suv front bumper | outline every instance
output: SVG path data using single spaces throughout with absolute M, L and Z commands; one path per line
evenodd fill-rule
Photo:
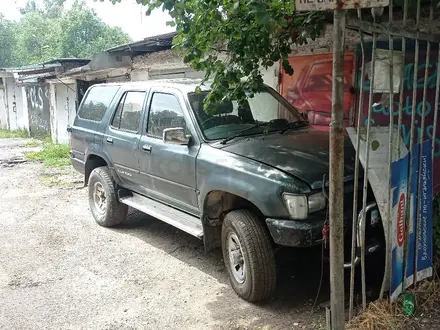
M 284 246 L 295 247 L 309 247 L 320 244 L 322 241 L 322 230 L 324 222 L 323 219 L 299 221 L 291 220 L 286 220 L 267 218 L 266 223 L 273 239 L 276 244 Z
M 267 218 L 266 223 L 273 239 L 276 244 L 291 247 L 310 247 L 322 243 L 322 231 L 325 220 L 318 216 L 317 218 L 311 218 L 300 221 L 280 219 Z M 357 219 L 356 242 L 356 259 L 353 263 L 358 264 L 360 260 L 360 250 L 363 243 L 367 254 L 373 253 L 379 249 L 382 244 L 377 243 L 383 241 L 379 236 L 379 231 L 373 227 L 381 227 L 381 222 L 376 203 L 369 203 L 366 208 L 366 216 L 364 219 L 362 209 L 359 213 Z M 344 214 L 344 230 L 347 243 L 351 244 L 351 232 L 352 214 Z M 345 265 L 347 269 L 350 265 L 350 263 Z M 373 212 L 378 215 L 373 216 Z

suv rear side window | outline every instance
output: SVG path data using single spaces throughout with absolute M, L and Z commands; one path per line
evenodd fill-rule
M 83 119 L 100 122 L 101 121 L 107 109 L 114 97 L 116 93 L 120 86 L 93 86 L 89 91 L 78 113 L 78 117 Z
M 147 133 L 153 136 L 157 137 L 162 138 L 163 134 L 163 130 L 167 128 L 175 128 L 179 127 L 186 128 L 186 123 L 184 118 L 183 111 L 181 107 L 178 99 L 175 95 L 155 92 L 153 95 L 150 108 L 150 112 L 148 120 L 148 128 Z
M 126 130 L 134 132 L 138 132 L 139 128 L 140 117 L 142 112 L 143 107 L 146 93 L 144 92 L 126 92 L 122 98 L 119 104 L 114 117 L 113 118 L 111 126 L 117 129 Z

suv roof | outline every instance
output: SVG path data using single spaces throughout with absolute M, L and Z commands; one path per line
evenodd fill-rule
M 181 78 L 179 79 L 164 79 L 150 80 L 134 82 L 112 83 L 107 83 L 96 85 L 97 86 L 127 86 L 136 88 L 148 86 L 152 86 L 171 87 L 177 88 L 183 92 L 190 93 L 195 91 L 196 87 L 200 86 L 203 91 L 209 90 L 210 84 L 209 82 L 205 82 L 201 87 L 200 85 L 203 79 L 197 79 Z

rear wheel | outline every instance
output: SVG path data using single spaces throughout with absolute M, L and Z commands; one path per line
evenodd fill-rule
M 109 227 L 114 226 L 121 223 L 125 218 L 128 210 L 128 206 L 119 202 L 115 188 L 115 184 L 107 167 L 98 167 L 93 170 L 89 178 L 88 187 L 90 208 L 95 220 L 100 226 Z
M 244 299 L 250 302 L 255 302 L 269 298 L 274 293 L 276 286 L 276 266 L 274 252 L 269 234 L 263 224 L 254 214 L 246 210 L 236 210 L 228 213 L 224 220 L 222 230 L 222 247 L 223 257 L 229 276 L 232 287 L 237 294 Z

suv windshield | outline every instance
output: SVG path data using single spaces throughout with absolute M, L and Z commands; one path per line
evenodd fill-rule
M 203 101 L 209 92 L 205 91 L 199 93 L 189 93 L 188 98 L 204 137 L 208 140 L 226 139 L 237 134 L 244 136 L 259 134 L 266 132 L 282 130 L 292 123 L 303 121 L 303 119 L 297 110 L 279 95 L 275 91 L 269 90 L 254 94 L 254 97 L 247 99 L 244 105 L 240 106 L 237 101 L 229 101 L 216 105 L 215 110 L 208 114 L 203 109 Z

